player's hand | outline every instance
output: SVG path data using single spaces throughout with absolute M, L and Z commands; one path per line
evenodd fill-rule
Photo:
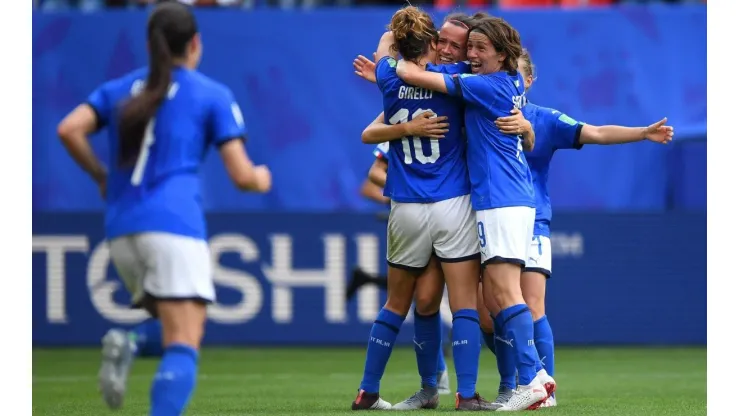
M 412 119 L 411 121 L 403 124 L 406 126 L 407 136 L 412 136 L 425 137 L 435 139 L 442 139 L 449 130 L 449 123 L 446 122 L 447 118 L 446 116 L 437 116 L 436 118 L 434 113 L 430 111 L 427 111 Z
M 259 165 L 254 167 L 256 191 L 261 193 L 265 193 L 271 190 L 272 182 L 271 173 L 269 169 L 266 165 Z
M 376 83 L 376 79 L 375 72 L 376 65 L 374 61 L 376 53 L 374 51 L 373 56 L 373 60 L 370 60 L 363 55 L 359 55 L 354 59 L 353 64 L 355 70 L 355 74 L 359 76 L 372 83 Z
M 674 130 L 672 126 L 666 126 L 667 118 L 663 118 L 663 119 L 647 127 L 645 131 L 645 138 L 650 141 L 658 143 L 665 144 L 669 143 L 672 139 L 674 134 Z
M 500 117 L 495 120 L 496 125 L 502 133 L 509 134 L 520 135 L 531 129 L 531 125 L 528 120 L 525 119 L 522 113 L 519 109 L 516 108 L 511 111 L 512 116 Z

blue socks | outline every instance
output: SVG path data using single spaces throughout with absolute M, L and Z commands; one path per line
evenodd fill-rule
M 447 370 L 446 362 L 444 354 L 444 341 L 443 339 L 446 329 L 445 325 L 440 318 L 440 332 L 441 336 L 440 341 L 440 346 L 438 355 L 437 372 L 441 373 Z
M 551 326 L 550 325 L 546 315 L 544 315 L 534 323 L 534 338 L 537 351 L 542 364 L 549 375 L 554 377 L 554 352 L 554 339 Z
M 435 388 L 437 385 L 437 375 L 439 357 L 441 350 L 441 321 L 439 312 L 428 316 L 422 316 L 414 309 L 414 348 L 416 353 L 417 365 L 422 382 L 422 386 Z
M 481 327 L 481 338 L 484 343 L 489 350 L 495 355 L 496 355 L 495 337 L 494 333 L 490 333 L 486 332 Z
M 150 391 L 151 409 L 150 416 L 178 416 L 182 414 L 189 401 L 195 387 L 198 363 L 198 352 L 192 347 L 181 344 L 172 344 L 167 347 L 161 360 Z
M 509 389 L 510 390 L 515 389 L 517 384 L 516 375 L 516 355 L 514 347 L 513 340 L 507 336 L 502 326 L 503 318 L 503 314 L 499 313 L 494 319 L 494 332 L 497 366 L 500 377 L 500 383 L 499 390 Z
M 511 343 L 515 353 L 516 361 L 516 367 L 519 379 L 518 385 L 529 385 L 536 376 L 536 362 L 539 360 L 535 346 L 534 339 L 534 328 L 531 314 L 528 308 L 525 304 L 518 304 L 502 310 L 496 317 L 499 326 L 502 331 L 499 334 L 503 341 L 496 346 Z
M 405 318 L 384 308 L 379 313 L 371 329 L 369 338 L 364 372 L 362 381 L 359 388 L 369 393 L 379 393 L 380 381 L 390 356 L 400 328 Z M 431 349 L 436 351 L 436 347 Z
M 474 396 L 476 387 L 480 353 L 480 329 L 477 311 L 472 309 L 461 309 L 453 314 L 453 323 L 452 327 L 453 339 L 452 345 L 453 351 L 453 357 L 457 379 L 457 383 L 458 393 L 464 398 L 470 398 Z
M 164 349 L 162 343 L 162 327 L 161 322 L 157 319 L 147 319 L 129 331 L 129 337 L 133 340 L 136 347 L 135 355 L 141 357 L 161 357 L 164 353 Z

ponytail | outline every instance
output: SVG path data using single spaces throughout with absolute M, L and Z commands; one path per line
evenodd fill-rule
M 171 75 L 173 56 L 163 31 L 157 27 L 152 27 L 149 32 L 148 40 L 149 48 L 149 71 L 145 85 L 139 94 L 133 96 L 125 103 L 121 109 L 119 120 L 119 154 L 118 161 L 121 166 L 131 166 L 135 164 L 142 145 L 146 128 L 149 122 L 155 115 L 160 105 L 166 97 L 171 81 Z

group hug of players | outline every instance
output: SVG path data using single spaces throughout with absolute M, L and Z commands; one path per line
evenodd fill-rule
M 437 407 L 441 384 L 437 380 L 443 365 L 439 309 L 445 284 L 453 313 L 452 346 L 457 382 L 456 406 L 457 410 L 523 410 L 554 403 L 553 335 L 544 313 L 545 278 L 550 274 L 549 224 L 551 215 L 546 185 L 549 162 L 555 149 L 578 148 L 587 143 L 610 144 L 647 140 L 663 143 L 670 141 L 674 131 L 662 120 L 646 128 L 581 124 L 561 113 L 525 102 L 525 91 L 534 81 L 532 61 L 522 49 L 517 31 L 501 19 L 485 16 L 449 16 L 439 32 L 428 15 L 413 6 L 396 11 L 387 31 L 381 38 L 373 61 L 359 56 L 355 63 L 358 74 L 376 82 L 383 94 L 383 113 L 362 134 L 365 143 L 385 143 L 370 175 L 392 203 L 388 224 L 388 299 L 371 329 L 363 378 L 353 409 L 413 409 Z M 149 416 L 183 415 L 195 388 L 208 304 L 214 301 L 215 293 L 198 170 L 210 148 L 216 148 L 234 185 L 242 191 L 268 192 L 273 184 L 269 168 L 251 162 L 244 145 L 248 131 L 231 89 L 196 70 L 204 49 L 193 10 L 177 1 L 162 1 L 153 8 L 147 24 L 148 66 L 103 83 L 59 123 L 58 134 L 69 154 L 96 184 L 105 200 L 105 235 L 113 262 L 136 307 L 144 308 L 155 318 L 129 332 L 113 328 L 104 337 L 98 385 L 104 400 L 112 409 L 122 406 L 134 357 L 150 354 L 161 358 L 150 389 Z M 380 381 L 399 329 L 413 302 L 415 306 L 414 339 L 422 388 L 407 400 L 394 406 L 380 398 Z M 476 391 L 481 332 L 486 343 L 497 355 L 501 377 L 500 395 L 494 403 L 484 400 Z M 105 130 L 111 151 L 104 163 L 89 144 L 91 134 Z
M 672 140 L 673 130 L 663 119 L 647 127 L 597 126 L 581 123 L 560 112 L 528 102 L 525 94 L 535 80 L 534 66 L 515 29 L 504 20 L 481 13 L 469 16 L 457 12 L 447 16 L 438 31 L 428 14 L 411 5 L 396 11 L 371 60 L 359 55 L 354 62 L 356 74 L 378 85 L 383 97 L 383 112 L 363 131 L 362 142 L 375 145 L 376 160 L 370 170 L 364 194 L 391 205 L 387 231 L 387 302 L 377 316 L 370 333 L 363 376 L 352 410 L 408 410 L 437 408 L 440 395 L 450 391 L 441 345 L 442 333 L 439 310 L 445 284 L 453 317 L 451 346 L 457 380 L 456 411 L 520 411 L 556 406 L 553 332 L 545 314 L 545 287 L 552 270 L 550 235 L 551 207 L 547 187 L 549 165 L 556 149 L 579 149 L 585 144 L 617 144 L 648 140 L 664 144 Z M 380 397 L 380 382 L 401 325 L 414 304 L 414 343 L 422 389 L 394 406 Z M 491 403 L 476 391 L 481 341 L 496 355 L 500 381 L 498 396 Z M 363 282 L 378 281 L 364 276 Z

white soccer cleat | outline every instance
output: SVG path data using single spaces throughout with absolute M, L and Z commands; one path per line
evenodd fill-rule
M 556 398 L 554 396 L 550 396 L 546 399 L 545 403 L 544 401 L 540 407 L 540 408 L 555 407 L 557 406 Z
M 126 390 L 128 376 L 133 362 L 133 347 L 126 331 L 119 329 L 110 329 L 102 339 L 102 362 L 98 376 L 99 388 L 107 405 L 112 409 L 118 409 L 123 405 L 123 401 Z
M 543 368 L 537 373 L 536 377 L 539 381 L 545 388 L 549 396 L 553 395 L 555 391 L 557 386 L 554 378 L 549 375 Z
M 536 376 L 528 386 L 520 385 L 514 390 L 512 395 L 504 405 L 495 411 L 510 411 L 533 410 L 537 409 L 549 397 L 545 388 L 537 378 Z

